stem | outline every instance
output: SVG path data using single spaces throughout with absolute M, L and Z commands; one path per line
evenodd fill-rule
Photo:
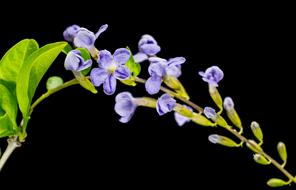
M 53 94 L 63 89 L 73 85 L 79 84 L 79 82 L 76 78 L 71 80 L 70 80 L 59 86 L 58 87 L 48 91 L 39 97 L 32 105 L 30 111 L 30 115 L 31 115 L 35 107 L 45 99 L 52 95 Z
M 180 100 L 190 106 L 196 110 L 200 113 L 204 112 L 203 111 L 203 108 L 202 108 L 189 100 L 186 99 L 169 89 L 162 86 L 160 88 L 161 92 L 162 91 L 171 95 L 171 96 L 176 98 Z M 135 81 L 139 83 L 145 84 L 146 82 L 146 80 L 138 77 L 136 77 Z
M 14 138 L 10 138 L 7 140 L 8 144 L 7 147 L 0 160 L 0 173 L 2 169 L 8 159 L 13 152 L 16 148 L 21 146 L 21 143 L 17 140 L 18 138 L 16 137 L 12 137 Z
M 30 115 L 31 115 L 35 107 L 45 99 L 52 95 L 53 94 L 65 88 L 69 87 L 73 85 L 79 84 L 79 82 L 76 78 L 71 80 L 70 80 L 59 86 L 58 87 L 48 91 L 39 97 L 32 105 L 30 111 Z M 8 142 L 8 144 L 5 151 L 0 159 L 0 172 L 8 159 L 13 152 L 16 148 L 21 146 L 21 142 L 19 142 L 18 138 L 20 137 L 16 136 L 13 136 L 7 140 Z M 23 127 L 23 122 L 22 120 L 20 127 Z
M 296 178 L 294 178 L 292 174 L 288 172 L 285 168 L 269 155 L 261 149 L 257 149 L 259 145 L 249 140 L 241 134 L 241 133 L 230 127 L 224 128 L 226 127 L 222 127 L 227 130 L 241 140 L 241 144 L 243 143 L 247 143 L 251 145 L 260 155 L 265 157 L 266 158 L 279 170 L 288 178 L 290 182 L 294 182 L 296 185 Z M 161 86 L 160 90 L 171 95 L 176 98 L 182 101 L 193 108 L 200 113 L 204 112 L 203 111 L 203 109 L 201 107 L 190 101 L 185 99 L 174 92 L 166 88 Z M 145 84 L 146 80 L 141 78 L 138 78 L 137 76 L 136 81 L 137 82 Z

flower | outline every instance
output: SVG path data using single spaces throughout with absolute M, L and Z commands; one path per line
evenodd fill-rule
M 184 125 L 186 123 L 192 120 L 190 119 L 189 118 L 182 115 L 176 112 L 174 113 L 175 119 L 177 123 L 180 127 Z M 185 106 L 188 110 L 192 111 L 194 110 L 190 107 L 186 105 L 182 105 Z
M 116 101 L 115 106 L 114 108 L 116 113 L 121 116 L 120 120 L 119 121 L 123 123 L 127 123 L 130 120 L 134 113 L 136 109 L 137 105 L 134 101 L 134 99 L 132 95 L 128 92 L 123 92 L 121 93 L 120 93 L 116 96 L 115 101 Z
M 135 54 L 134 57 L 135 61 L 139 63 L 144 61 L 148 59 L 149 56 L 153 56 L 157 54 L 161 49 L 159 45 L 158 45 L 156 40 L 150 35 L 147 34 L 142 36 L 138 44 L 139 52 L 140 53 Z
M 149 73 L 151 77 L 146 81 L 145 85 L 146 91 L 150 94 L 155 94 L 159 92 L 161 84 L 163 80 L 167 75 L 172 76 L 178 78 L 181 74 L 181 64 L 182 64 L 187 60 L 183 57 L 178 57 L 169 59 L 168 61 L 164 59 L 156 57 L 152 57 L 148 59 L 151 63 L 148 69 Z
M 77 34 L 79 29 L 80 29 L 80 26 L 76 25 L 72 25 L 72 26 L 67 27 L 65 31 L 63 33 L 64 39 L 69 42 L 73 42 L 74 38 Z
M 131 55 L 129 50 L 125 48 L 119 48 L 114 52 L 113 57 L 110 52 L 106 50 L 101 50 L 99 54 L 99 58 L 98 61 L 99 67 L 97 68 L 92 69 L 90 76 L 90 78 L 93 84 L 97 87 L 103 84 L 103 87 L 105 94 L 110 95 L 114 94 L 114 93 L 116 89 L 116 79 L 122 80 L 127 79 L 130 75 L 130 70 L 125 65 L 125 64 L 129 59 Z
M 95 45 L 95 41 L 100 35 L 102 33 L 108 28 L 108 25 L 106 24 L 104 25 L 102 25 L 96 34 L 95 34 L 87 29 L 85 28 L 78 28 L 77 32 L 73 33 L 73 42 L 75 46 L 80 48 L 84 48 L 88 49 L 91 54 L 93 55 L 96 53 L 94 43 Z
M 213 108 L 209 107 L 205 107 L 204 109 L 204 113 L 206 116 L 206 117 L 210 119 L 214 119 L 215 120 L 217 116 L 216 112 Z
M 78 72 L 86 69 L 92 66 L 92 60 L 90 59 L 86 61 L 85 61 L 81 55 L 81 52 L 78 50 L 71 50 L 67 55 L 64 64 L 65 69 L 67 70 L 76 71 Z
M 204 72 L 199 72 L 199 75 L 203 77 L 202 79 L 206 82 L 207 82 L 211 85 L 217 87 L 220 80 L 222 80 L 224 75 L 223 71 L 218 67 L 217 66 L 213 66 L 209 68 Z
M 156 107 L 157 111 L 160 116 L 172 111 L 176 105 L 176 100 L 174 100 L 171 96 L 167 94 L 163 94 L 160 98 L 158 98 Z

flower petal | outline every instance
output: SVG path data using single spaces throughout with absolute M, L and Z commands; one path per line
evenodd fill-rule
M 128 123 L 126 122 L 130 121 L 131 117 L 132 119 L 133 114 L 130 114 L 130 115 L 122 117 L 121 117 L 119 121 L 122 123 Z
M 152 76 L 146 81 L 145 86 L 147 92 L 152 95 L 157 93 L 159 92 L 162 81 L 162 78 L 155 75 Z
M 167 63 L 169 67 L 170 66 L 175 66 L 180 65 L 184 63 L 185 63 L 186 59 L 183 57 L 177 57 L 169 59 Z
M 124 65 L 129 59 L 131 55 L 130 51 L 128 49 L 124 48 L 120 48 L 116 50 L 113 55 L 114 59 L 114 61 L 120 65 Z
M 81 28 L 77 25 L 73 25 L 68 27 L 67 27 L 65 31 L 63 33 L 64 39 L 69 42 L 73 42 L 73 40 L 77 34 L 79 29 Z
M 148 71 L 151 76 L 154 75 L 158 75 L 156 76 L 161 77 L 165 76 L 165 67 L 162 65 L 158 63 L 151 63 L 148 68 Z
M 176 121 L 178 125 L 179 127 L 180 125 L 180 127 L 184 125 L 185 123 L 190 121 L 190 119 L 176 112 L 175 111 L 174 116 Z
M 100 51 L 99 52 L 99 57 L 98 62 L 100 67 L 107 69 L 111 66 L 113 65 L 113 57 L 111 53 L 107 50 L 102 50 Z
M 176 77 L 177 78 L 181 75 L 182 71 L 181 73 L 181 67 L 175 66 L 176 65 L 171 65 L 167 67 L 166 68 L 166 74 L 172 76 Z
M 124 99 L 123 100 L 116 102 L 115 106 L 114 110 L 115 108 L 116 113 L 123 117 L 129 115 L 135 111 L 136 105 L 131 101 L 133 100 Z
M 92 81 L 93 85 L 97 87 L 104 83 L 107 78 L 109 74 L 108 73 L 105 69 L 101 68 L 93 68 L 90 74 L 91 83 Z
M 168 112 L 172 111 L 176 105 L 176 100 L 174 100 L 171 96 L 167 94 L 163 94 L 160 98 L 159 97 L 157 101 L 157 105 L 156 107 L 157 111 L 160 116 L 163 115 Z
M 106 24 L 102 25 L 96 34 L 95 35 L 97 39 L 101 34 L 107 30 L 108 26 L 109 25 Z
M 140 63 L 148 59 L 148 56 L 145 54 L 140 52 L 138 53 L 133 56 L 136 63 Z
M 155 55 L 161 50 L 160 45 L 159 47 L 155 39 L 150 35 L 146 34 L 147 35 L 143 35 L 140 40 L 138 44 L 139 51 L 146 54 L 152 56 L 150 55 Z
M 119 93 L 115 98 L 116 103 L 117 102 L 122 100 L 125 99 L 132 100 L 133 98 L 132 94 L 128 92 L 123 92 Z
M 124 66 L 118 66 L 115 71 L 114 74 L 115 78 L 122 80 L 129 78 L 130 74 L 130 69 L 129 71 L 128 67 Z
M 92 60 L 90 59 L 86 61 L 82 61 L 84 62 L 78 67 L 77 71 L 82 71 L 90 67 L 91 67 L 92 63 Z
M 78 32 L 74 39 L 74 44 L 77 48 L 78 47 L 89 49 L 92 49 L 94 45 L 96 38 L 93 32 L 90 31 L 85 28 L 80 28 L 78 31 Z
M 110 95 L 114 94 L 114 93 L 116 89 L 116 79 L 113 74 L 109 74 L 105 81 L 104 82 L 103 87 L 105 94 Z
M 80 54 L 80 51 L 76 50 L 73 50 L 69 52 L 66 57 L 64 64 L 64 66 L 66 70 L 77 71 L 78 68 L 80 63 L 83 59 L 79 54 Z

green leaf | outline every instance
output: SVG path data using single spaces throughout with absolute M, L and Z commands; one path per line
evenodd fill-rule
M 6 53 L 2 58 L 0 62 L 0 79 L 4 80 L 9 82 L 16 83 L 17 77 L 24 62 L 26 58 L 38 49 L 38 45 L 36 41 L 32 39 L 24 39 L 16 44 L 6 52 Z
M 271 178 L 273 179 L 268 180 L 267 185 L 269 185 L 271 187 L 279 187 L 284 186 L 289 184 L 289 182 L 286 182 L 281 179 L 275 178 Z
M 48 79 L 46 85 L 46 87 L 48 91 L 54 89 L 58 87 L 64 83 L 62 78 L 57 76 L 53 76 L 49 78 Z
M 18 111 L 17 106 L 16 96 L 4 85 L 3 85 L 1 81 L 0 86 L 0 138 L 3 137 L 12 135 L 16 133 L 18 129 L 16 122 L 17 112 Z
M 57 42 L 55 43 L 48 44 L 39 49 L 29 56 L 25 61 L 21 69 L 17 79 L 17 86 L 16 90 L 17 94 L 17 98 L 19 105 L 21 111 L 25 120 L 28 120 L 29 111 L 31 102 L 36 89 L 40 81 L 45 73 L 57 57 L 67 44 L 67 42 Z
M 73 71 L 73 73 L 75 77 L 78 81 L 81 86 L 87 90 L 95 94 L 97 93 L 97 91 L 93 84 L 89 81 L 89 79 L 80 72 L 77 72 Z
M 288 162 L 287 161 L 287 153 L 285 144 L 283 142 L 279 142 L 277 146 L 277 149 L 280 156 L 284 163 Z
M 131 73 L 131 76 L 136 77 L 140 74 L 141 69 L 141 65 L 140 64 L 135 62 L 133 55 L 130 49 L 129 48 L 129 47 L 126 48 L 130 51 L 131 55 L 130 58 L 127 62 L 126 65 L 129 69 Z

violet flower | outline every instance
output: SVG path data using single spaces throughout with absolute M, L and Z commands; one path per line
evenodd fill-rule
M 159 45 L 158 45 L 156 40 L 150 35 L 147 34 L 142 36 L 138 44 L 139 51 L 138 53 L 134 55 L 134 60 L 138 63 L 142 62 L 148 59 L 148 57 L 153 56 L 155 56 L 161 49 Z
M 73 25 L 69 27 L 65 30 L 63 34 L 66 41 L 73 42 L 76 47 L 82 48 L 86 48 L 92 55 L 93 57 L 96 53 L 96 50 L 94 45 L 96 40 L 100 35 L 102 33 L 108 28 L 108 25 L 106 24 L 104 25 L 102 25 L 96 34 L 95 34 L 87 29 L 82 27 L 80 27 L 77 25 Z
M 216 87 L 217 87 L 220 80 L 221 81 L 223 79 L 224 75 L 223 71 L 217 66 L 213 66 L 209 68 L 204 72 L 199 72 L 199 75 L 203 77 L 202 78 L 204 81 L 210 83 L 208 84 Z
M 168 75 L 171 76 L 178 78 L 181 74 L 181 64 L 182 64 L 187 60 L 183 57 L 180 57 L 172 58 L 167 61 L 167 60 L 155 57 L 148 58 L 151 63 L 148 69 L 150 76 L 146 82 L 145 85 L 146 90 L 150 95 L 155 94 L 159 92 L 163 79 Z
M 114 52 L 113 57 L 110 52 L 106 50 L 101 50 L 99 54 L 99 58 L 98 61 L 99 67 L 97 68 L 92 69 L 90 76 L 90 78 L 93 84 L 97 87 L 103 84 L 103 87 L 105 94 L 110 95 L 114 94 L 114 93 L 116 89 L 116 83 L 117 83 L 116 79 L 122 80 L 127 79 L 130 75 L 130 70 L 125 65 L 126 63 L 129 59 L 131 55 L 129 50 L 125 48 L 119 48 Z
M 67 55 L 64 64 L 65 69 L 68 70 L 75 71 L 79 72 L 88 68 L 91 67 L 92 63 L 92 60 L 90 59 L 85 61 L 81 55 L 81 52 L 78 50 L 71 50 Z
M 167 113 L 172 111 L 176 105 L 176 100 L 174 100 L 171 96 L 167 94 L 163 94 L 160 98 L 158 98 L 156 106 L 157 111 L 160 116 L 161 116 Z
M 122 92 L 117 95 L 115 99 L 116 103 L 114 108 L 116 113 L 121 116 L 120 120 L 119 121 L 123 123 L 127 123 L 130 120 L 134 113 L 136 109 L 137 105 L 134 100 L 133 96 L 128 92 Z

